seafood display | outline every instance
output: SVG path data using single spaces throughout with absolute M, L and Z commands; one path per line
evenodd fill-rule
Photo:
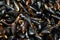
M 0 40 L 60 40 L 60 0 L 0 0 Z

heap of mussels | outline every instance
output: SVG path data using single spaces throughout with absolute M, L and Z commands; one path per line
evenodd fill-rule
M 60 40 L 60 0 L 0 0 L 0 40 Z

